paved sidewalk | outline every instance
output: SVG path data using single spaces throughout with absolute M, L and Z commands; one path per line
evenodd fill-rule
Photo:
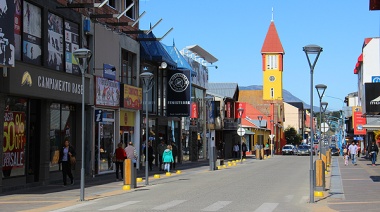
M 61 183 L 25 189 L 16 190 L 12 192 L 6 192 L 0 195 L 0 211 L 24 211 L 35 212 L 50 211 L 71 206 L 79 203 L 80 193 L 80 181 L 76 180 L 74 186 L 63 187 Z M 86 201 L 100 198 L 110 196 L 121 194 L 129 191 L 122 190 L 123 182 L 115 180 L 115 173 L 102 175 L 93 178 L 86 179 L 85 197 Z M 209 164 L 208 160 L 200 160 L 196 162 L 185 162 L 176 166 L 177 170 L 181 170 L 183 172 L 178 176 L 194 174 L 201 172 L 209 171 Z M 167 177 L 163 171 L 154 171 L 159 168 L 155 167 L 153 171 L 149 173 L 149 182 L 151 186 L 162 180 L 170 180 L 171 177 Z M 145 178 L 145 167 L 137 172 L 137 177 Z M 252 157 L 246 159 L 246 164 L 255 161 Z M 153 174 L 161 174 L 161 179 L 154 179 Z M 136 184 L 139 187 L 144 186 L 144 181 Z M 176 176 L 175 170 L 172 175 Z
M 329 208 L 338 211 L 380 211 L 380 166 L 378 163 L 376 167 L 372 167 L 371 161 L 364 158 L 358 158 L 356 167 L 350 160 L 348 166 L 345 166 L 343 156 L 333 156 L 332 161 L 330 183 L 328 194 L 328 196 L 318 201 L 317 204 L 327 204 Z

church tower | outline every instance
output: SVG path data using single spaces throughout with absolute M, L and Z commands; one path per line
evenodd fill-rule
M 263 100 L 282 100 L 283 98 L 282 92 L 283 88 L 283 80 L 282 76 L 283 68 L 283 56 L 285 53 L 283 48 L 274 23 L 273 18 L 272 19 L 261 50 L 262 58 L 263 80 Z

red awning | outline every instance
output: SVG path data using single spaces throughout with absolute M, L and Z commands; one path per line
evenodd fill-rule
M 359 54 L 361 55 L 358 57 L 358 62 L 363 62 L 363 54 Z

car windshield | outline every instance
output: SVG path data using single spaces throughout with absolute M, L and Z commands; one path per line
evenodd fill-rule
M 308 150 L 310 148 L 307 146 L 299 146 L 298 149 L 301 150 Z
M 291 147 L 289 146 L 284 146 L 283 149 L 291 149 Z

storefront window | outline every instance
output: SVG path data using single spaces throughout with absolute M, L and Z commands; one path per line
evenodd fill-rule
M 102 172 L 111 171 L 114 169 L 112 161 L 112 156 L 114 152 L 115 148 L 115 142 L 114 138 L 115 130 L 115 123 L 114 125 L 115 118 L 114 111 L 106 110 L 102 110 L 102 122 L 96 122 L 95 133 L 96 137 L 95 144 L 95 173 L 98 174 Z
M 16 176 L 20 176 L 25 175 L 25 162 L 26 140 L 26 122 L 27 100 L 22 98 L 11 98 L 7 98 L 5 111 L 4 116 L 4 139 L 3 146 L 2 177 L 5 178 Z
M 70 105 L 56 103 L 52 103 L 50 107 L 50 171 L 56 171 L 60 169 L 58 162 L 59 162 L 59 155 L 60 149 L 63 145 L 64 141 L 67 139 L 74 148 L 76 145 L 73 134 L 74 127 L 75 121 L 75 107 Z

